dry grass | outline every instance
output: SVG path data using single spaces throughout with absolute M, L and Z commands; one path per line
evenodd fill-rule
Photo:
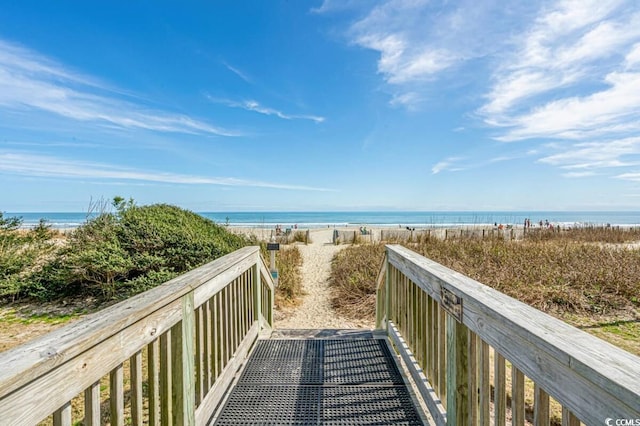
M 634 353 L 640 354 L 640 332 L 638 328 L 640 305 L 640 249 L 621 249 L 623 243 L 637 238 L 634 230 L 598 229 L 578 229 L 570 231 L 530 233 L 526 239 L 519 241 L 507 241 L 496 239 L 451 238 L 445 241 L 425 236 L 417 243 L 403 243 L 408 247 L 441 264 L 462 273 L 532 306 L 582 328 Z M 351 318 L 372 320 L 375 315 L 375 281 L 383 255 L 383 245 L 364 245 L 345 248 L 334 260 L 331 273 L 332 299 L 335 309 Z
M 279 281 L 276 290 L 275 301 L 275 305 L 277 309 L 287 306 L 294 306 L 300 303 L 300 298 L 304 293 L 302 287 L 302 278 L 300 269 L 302 265 L 302 256 L 300 250 L 295 246 L 281 248 L 277 253 L 276 258 L 276 266 L 279 272 Z
M 376 280 L 384 252 L 384 246 L 379 244 L 373 245 L 357 245 L 349 247 L 337 253 L 332 262 L 329 284 L 331 288 L 331 305 L 337 312 L 350 318 L 374 320 L 375 314 Z

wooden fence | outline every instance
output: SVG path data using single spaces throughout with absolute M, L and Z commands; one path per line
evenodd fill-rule
M 551 407 L 559 407 L 562 425 L 640 424 L 640 412 L 640 358 L 635 356 L 486 286 L 400 246 L 387 245 L 385 264 L 379 278 L 377 301 L 377 327 L 385 329 L 407 365 L 436 423 L 454 425 L 524 425 L 526 420 L 536 425 L 549 425 Z
M 85 426 L 109 422 L 112 426 L 149 424 L 178 425 L 204 424 L 208 420 L 260 332 L 269 332 L 272 326 L 273 282 L 257 247 L 246 247 L 187 273 L 153 289 L 91 315 L 24 345 L 0 354 L 0 425 L 33 425 L 44 420 L 55 425 L 73 425 L 82 419 Z

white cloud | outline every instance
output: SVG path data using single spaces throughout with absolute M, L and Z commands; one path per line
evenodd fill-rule
M 223 65 L 228 69 L 239 77 L 247 83 L 253 84 L 252 83 L 254 82 L 252 80 L 247 74 L 236 67 L 233 66 L 224 61 L 223 60 Z
M 134 102 L 125 100 L 114 94 L 124 92 L 115 90 L 96 80 L 71 71 L 50 59 L 23 47 L 0 40 L 0 106 L 7 109 L 20 110 L 39 110 L 65 117 L 73 120 L 96 123 L 123 128 L 135 128 L 160 132 L 205 133 L 223 136 L 240 136 L 239 132 L 218 127 L 194 118 L 165 111 L 151 109 Z
M 352 25 L 349 32 L 350 41 L 359 46 L 379 52 L 377 70 L 389 85 L 393 95 L 392 103 L 407 93 L 428 92 L 431 83 L 446 75 L 450 70 L 470 60 L 485 56 L 494 50 L 497 44 L 504 43 L 505 23 L 501 17 L 511 14 L 518 5 L 506 5 L 502 3 L 490 1 L 481 2 L 466 0 L 454 3 L 446 1 L 410 0 L 389 0 L 378 3 L 362 18 Z M 402 104 L 408 106 L 422 102 L 426 96 L 421 95 L 413 98 L 414 102 Z M 328 8 L 332 2 L 325 2 L 321 8 Z
M 619 136 L 638 129 L 637 123 L 640 116 L 640 95 L 636 94 L 640 80 L 640 75 L 633 70 L 640 57 L 640 12 L 632 1 L 567 0 L 543 9 L 531 27 L 518 36 L 514 52 L 497 65 L 493 85 L 486 97 L 487 101 L 478 111 L 488 125 L 504 128 L 496 139 L 506 141 L 536 138 L 580 139 Z
M 248 111 L 256 112 L 265 115 L 274 116 L 288 120 L 299 119 L 310 120 L 319 123 L 324 122 L 325 118 L 321 116 L 298 114 L 287 114 L 275 109 L 264 106 L 254 100 L 249 100 L 240 102 L 224 99 L 220 99 L 207 95 L 207 98 L 212 102 L 224 104 L 231 107 L 244 109 Z
M 570 178 L 581 178 L 595 176 L 596 174 L 595 172 L 591 171 L 585 171 L 581 172 L 569 172 L 562 174 L 563 177 Z
M 581 170 L 627 167 L 640 164 L 640 137 L 625 138 L 627 139 L 597 142 L 589 142 L 577 143 L 567 146 L 562 145 L 556 147 L 557 153 L 545 156 L 539 159 L 540 162 L 571 170 Z
M 332 191 L 331 189 L 314 187 L 249 180 L 230 177 L 210 177 L 169 173 L 132 169 L 100 163 L 71 160 L 56 157 L 17 152 L 5 152 L 0 154 L 0 173 L 4 173 L 27 176 L 55 178 L 91 179 L 118 181 L 133 181 L 193 185 L 211 185 L 268 188 L 288 190 L 311 191 Z
M 511 128 L 497 139 L 505 141 L 512 141 L 539 137 L 571 139 L 576 137 L 584 138 L 592 134 L 601 134 L 603 127 L 613 130 L 617 128 L 621 130 L 637 128 L 635 123 L 640 119 L 640 73 L 623 73 L 613 72 L 605 77 L 604 81 L 610 86 L 606 89 L 583 97 L 569 97 L 549 102 L 523 114 L 511 117 L 508 122 Z
M 432 174 L 437 174 L 443 171 L 457 171 L 462 170 L 462 168 L 456 167 L 451 167 L 456 163 L 463 159 L 459 157 L 450 157 L 435 164 L 432 168 Z

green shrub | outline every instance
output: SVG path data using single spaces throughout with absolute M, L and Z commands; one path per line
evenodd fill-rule
M 131 199 L 127 202 L 118 197 L 114 201 L 115 213 L 104 213 L 90 220 L 70 234 L 66 245 L 36 273 L 31 276 L 24 294 L 46 300 L 67 295 L 93 295 L 108 298 L 122 298 L 145 290 L 251 243 L 247 238 L 229 233 L 226 229 L 197 214 L 177 207 L 164 204 L 136 206 Z
M 16 217 L 6 218 L 0 211 L 0 298 L 8 298 L 13 300 L 27 294 L 31 283 L 28 276 L 38 270 L 55 249 L 51 240 L 52 234 L 45 222 L 41 221 L 37 227 L 29 231 L 20 229 L 22 222 L 21 218 Z

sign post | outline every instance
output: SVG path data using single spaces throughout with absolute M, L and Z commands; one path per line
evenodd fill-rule
M 274 242 L 268 242 L 267 245 L 267 249 L 270 253 L 270 269 L 271 275 L 274 281 L 275 286 L 279 285 L 278 284 L 278 271 L 276 267 L 275 256 L 275 252 L 279 250 L 279 243 Z M 273 237 L 272 240 L 273 241 Z

